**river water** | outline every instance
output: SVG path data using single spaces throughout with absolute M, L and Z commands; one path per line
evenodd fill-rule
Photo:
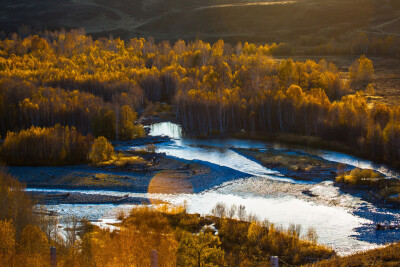
M 296 152 L 306 152 L 334 162 L 344 163 L 351 166 L 375 169 L 390 177 L 398 177 L 398 173 L 389 167 L 343 154 L 334 152 L 305 148 L 287 147 L 282 145 L 250 140 L 228 139 L 202 139 L 186 138 L 182 136 L 180 126 L 172 123 L 165 122 L 152 125 L 150 129 L 150 136 L 169 136 L 172 140 L 157 144 L 157 151 L 165 153 L 169 156 L 187 160 L 192 160 L 216 166 L 222 166 L 243 174 L 243 178 L 231 180 L 214 187 L 191 194 L 149 194 L 124 192 L 80 190 L 76 191 L 81 193 L 110 195 L 140 197 L 163 200 L 174 204 L 181 205 L 185 203 L 189 212 L 204 214 L 209 214 L 211 210 L 217 203 L 222 202 L 229 206 L 234 205 L 244 205 L 248 214 L 252 214 L 260 219 L 266 219 L 278 225 L 285 227 L 292 223 L 300 224 L 305 233 L 308 227 L 316 228 L 319 237 L 318 241 L 332 247 L 340 254 L 346 254 L 379 246 L 389 242 L 400 240 L 400 230 L 388 231 L 375 231 L 375 223 L 400 223 L 400 216 L 397 210 L 377 207 L 362 200 L 357 196 L 341 193 L 337 187 L 331 182 L 300 182 L 284 176 L 277 172 L 264 167 L 257 162 L 238 153 L 235 149 L 242 148 L 256 148 L 262 150 L 284 149 Z M 100 220 L 97 224 L 103 225 L 116 217 L 119 210 L 129 210 L 133 205 L 114 205 L 110 204 L 90 205 L 77 205 L 63 204 L 50 206 L 50 209 L 56 210 L 61 216 L 73 215 L 79 217 L 85 217 L 91 220 Z M 75 190 L 27 189 L 33 191 L 70 192 Z M 302 193 L 306 189 L 319 196 L 316 198 L 307 196 Z M 138 149 L 133 146 L 126 149 Z

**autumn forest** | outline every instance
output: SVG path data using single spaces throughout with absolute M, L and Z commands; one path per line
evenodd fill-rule
M 142 114 L 149 102 L 166 102 L 174 106 L 176 119 L 187 133 L 208 136 L 217 134 L 224 135 L 245 132 L 249 135 L 294 134 L 319 137 L 325 140 L 338 141 L 365 156 L 395 165 L 399 162 L 400 108 L 377 103 L 371 107 L 365 98 L 375 92 L 371 83 L 374 72 L 373 62 L 364 56 L 354 61 L 346 78 L 333 63 L 323 60 L 316 62 L 311 60 L 295 61 L 291 59 L 277 60 L 273 58 L 282 45 L 226 44 L 221 40 L 213 44 L 198 41 L 187 43 L 179 41 L 172 45 L 167 42 L 155 43 L 151 40 L 135 39 L 125 42 L 119 39 L 103 39 L 95 40 L 77 31 L 66 32 L 48 32 L 41 37 L 33 36 L 23 39 L 16 37 L 1 41 L 0 74 L 0 114 L 1 118 L 0 133 L 5 139 L 5 158 L 10 157 L 15 142 L 24 142 L 24 135 L 17 136 L 17 131 L 28 130 L 27 134 L 40 135 L 33 127 L 53 127 L 58 124 L 69 127 L 83 135 L 104 136 L 110 140 L 126 140 L 142 136 L 143 132 L 137 123 L 137 113 Z

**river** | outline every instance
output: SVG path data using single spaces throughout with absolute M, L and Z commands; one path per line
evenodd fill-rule
M 155 136 L 163 135 L 172 138 L 168 141 L 157 144 L 157 152 L 163 152 L 171 157 L 225 167 L 244 174 L 243 178 L 230 180 L 216 186 L 190 194 L 157 194 L 107 191 L 81 190 L 75 191 L 81 193 L 125 196 L 140 197 L 163 200 L 178 205 L 186 204 L 189 213 L 209 214 L 211 210 L 217 203 L 222 202 L 229 206 L 234 205 L 244 205 L 248 214 L 252 214 L 261 220 L 266 219 L 278 225 L 285 227 L 292 223 L 301 225 L 304 234 L 309 227 L 316 228 L 319 237 L 318 241 L 332 247 L 340 254 L 347 254 L 376 247 L 386 243 L 400 240 L 400 230 L 386 231 L 375 231 L 375 223 L 400 223 L 400 213 L 396 210 L 379 207 L 364 201 L 355 195 L 341 193 L 337 187 L 330 181 L 318 182 L 297 181 L 284 176 L 278 172 L 264 167 L 256 161 L 240 154 L 235 150 L 241 148 L 249 148 L 263 150 L 286 149 L 294 153 L 303 152 L 318 156 L 330 161 L 342 163 L 352 166 L 364 168 L 371 168 L 391 177 L 398 177 L 398 172 L 384 165 L 378 164 L 340 153 L 314 149 L 293 147 L 251 140 L 231 139 L 200 139 L 183 137 L 180 126 L 169 122 L 153 124 L 150 128 L 150 135 Z M 85 217 L 104 227 L 109 221 L 114 221 L 119 210 L 130 210 L 133 205 L 115 205 L 109 204 L 85 205 L 60 204 L 49 206 L 63 216 L 70 216 Z M 28 189 L 30 191 L 71 192 L 75 190 L 47 189 Z M 302 193 L 305 189 L 309 190 L 319 196 L 315 198 L 307 196 Z M 136 149 L 139 147 L 127 147 L 124 149 Z

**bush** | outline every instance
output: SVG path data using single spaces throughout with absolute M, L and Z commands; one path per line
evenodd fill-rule
M 366 87 L 365 93 L 372 96 L 375 95 L 375 91 L 372 84 L 368 84 L 367 89 Z
M 376 185 L 380 180 L 385 179 L 383 175 L 371 169 L 362 169 L 356 168 L 347 173 L 343 173 L 337 177 L 336 178 L 336 182 L 348 184 L 353 185 Z
M 156 146 L 153 144 L 148 144 L 146 147 L 146 152 L 151 153 L 155 153 L 156 149 Z
M 365 83 L 367 84 L 371 82 L 373 78 L 374 72 L 373 64 L 371 60 L 362 55 L 358 60 L 355 60 L 350 68 L 350 78 L 352 82 L 356 82 Z
M 141 157 L 137 156 L 126 156 L 122 153 L 118 153 L 116 156 L 115 154 L 108 160 L 102 161 L 96 164 L 99 166 L 113 166 L 122 167 L 130 165 L 143 164 L 145 164 L 145 160 Z
M 105 137 L 101 136 L 101 137 L 96 138 L 93 143 L 89 154 L 89 158 L 92 163 L 98 163 L 111 160 L 114 155 L 114 149 L 112 145 Z

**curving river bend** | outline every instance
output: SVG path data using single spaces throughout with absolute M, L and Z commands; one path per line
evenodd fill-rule
M 157 194 L 86 190 L 76 190 L 76 192 L 90 194 L 101 194 L 150 198 L 166 201 L 176 204 L 186 203 L 189 212 L 204 214 L 209 214 L 212 208 L 219 202 L 224 202 L 228 207 L 233 204 L 246 206 L 247 214 L 251 213 L 261 219 L 266 219 L 278 225 L 286 227 L 291 223 L 300 224 L 304 233 L 309 226 L 315 228 L 319 236 L 319 242 L 331 246 L 340 254 L 346 254 L 375 247 L 386 243 L 400 240 L 400 230 L 386 231 L 375 231 L 375 223 L 400 223 L 400 214 L 398 210 L 377 207 L 353 195 L 341 193 L 338 188 L 328 181 L 318 183 L 314 182 L 301 182 L 288 178 L 277 172 L 264 167 L 257 162 L 238 153 L 235 149 L 242 148 L 256 148 L 262 150 L 274 150 L 283 148 L 296 153 L 302 149 L 251 140 L 227 139 L 194 139 L 182 137 L 180 126 L 169 122 L 153 124 L 150 128 L 150 135 L 155 136 L 163 135 L 169 136 L 172 140 L 157 144 L 157 151 L 165 153 L 169 156 L 187 160 L 197 161 L 214 166 L 222 166 L 237 172 L 241 172 L 243 178 L 231 180 L 214 187 L 210 186 L 200 192 L 189 194 Z M 104 225 L 115 218 L 118 211 L 122 209 L 129 210 L 133 205 L 120 205 L 104 204 L 94 205 L 60 204 L 50 206 L 50 209 L 56 210 L 61 216 L 73 215 L 79 217 L 85 217 L 91 220 L 98 220 L 97 224 Z M 398 177 L 398 172 L 385 166 L 339 153 L 306 148 L 306 152 L 323 158 L 330 161 L 342 163 L 361 168 L 371 168 L 391 177 Z M 70 192 L 75 190 L 43 189 L 26 189 L 32 191 Z M 301 193 L 306 189 L 319 197 L 310 197 Z M 127 147 L 124 149 L 137 149 L 134 147 Z

